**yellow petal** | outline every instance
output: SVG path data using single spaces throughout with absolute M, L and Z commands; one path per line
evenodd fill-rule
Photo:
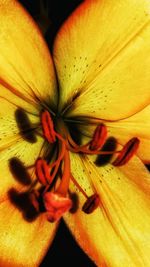
M 14 140 L 13 144 L 7 145 L 5 149 L 0 152 L 0 201 L 4 200 L 6 197 L 9 191 L 12 187 L 18 188 L 20 190 L 26 186 L 22 182 L 23 177 L 22 179 L 23 174 L 17 175 L 17 169 L 15 173 L 13 166 L 14 168 L 16 163 L 12 164 L 13 160 L 17 160 L 16 164 L 21 161 L 24 167 L 28 167 L 34 164 L 37 158 L 41 155 L 40 153 L 43 142 L 42 138 L 38 138 L 36 143 L 34 144 L 28 143 L 27 141 L 18 139 L 19 140 Z M 35 169 L 33 169 L 29 172 L 31 176 L 31 180 L 35 179 L 34 170 Z
M 8 0 L 6 1 L 1 1 L 0 6 L 0 52 L 0 83 L 6 88 L 0 89 L 1 90 L 10 91 L 24 99 L 28 102 L 37 104 L 39 100 L 54 104 L 54 99 L 56 96 L 56 83 L 54 74 L 54 70 L 52 60 L 47 47 L 38 28 L 37 27 L 30 17 L 19 3 L 18 1 L 12 0 Z
M 38 110 L 31 105 L 26 102 L 23 102 L 24 105 L 18 105 L 18 106 L 12 103 L 11 103 L 4 98 L 0 100 L 0 149 L 1 151 L 1 146 L 11 141 L 10 139 L 20 138 L 24 135 L 20 132 L 26 131 L 32 128 L 36 128 L 40 123 L 40 118 Z M 20 102 L 23 101 L 15 96 L 13 96 L 13 100 L 16 101 Z M 34 114 L 35 111 L 38 114 Z M 31 112 L 28 111 L 31 110 Z
M 27 185 L 24 176 L 23 171 L 16 177 L 16 173 L 18 173 L 16 164 L 13 168 L 11 162 L 15 159 L 19 162 L 21 162 L 24 168 L 34 164 L 36 159 L 43 153 L 42 147 L 44 142 L 42 138 L 37 136 L 34 140 L 30 139 L 30 142 L 26 140 L 25 135 L 21 134 L 17 124 L 16 113 L 17 107 L 4 99 L 1 99 L 0 118 L 0 265 L 5 267 L 10 266 L 18 267 L 23 266 L 39 266 L 40 262 L 44 256 L 48 247 L 53 239 L 56 228 L 55 224 L 52 225 L 47 222 L 44 216 L 37 217 L 35 221 L 31 222 L 27 221 L 23 218 L 23 213 L 14 204 L 10 202 L 12 196 L 12 192 L 16 193 L 23 192 L 29 189 L 30 183 L 34 178 L 35 180 L 34 168 L 28 170 L 32 180 Z M 27 114 L 33 125 L 39 122 L 39 118 L 28 113 Z M 22 123 L 25 127 L 28 125 L 24 125 L 24 121 L 22 119 Z M 17 196 L 13 194 L 14 197 Z M 16 172 L 14 170 L 15 167 Z
M 114 122 L 106 122 L 107 127 L 108 125 L 109 134 L 112 135 L 117 138 L 117 139 L 122 145 L 126 143 L 129 139 L 133 137 L 137 137 L 139 138 L 141 142 L 138 150 L 137 153 L 141 159 L 147 163 L 150 162 L 150 152 L 149 154 L 150 148 L 150 106 L 149 104 L 146 108 L 132 116 L 126 119 Z
M 10 171 L 11 169 L 10 161 L 15 158 L 21 161 L 25 168 L 34 164 L 41 151 L 43 144 L 43 139 L 34 133 L 31 137 L 33 138 L 27 139 L 26 137 L 27 135 L 21 133 L 21 129 L 19 129 L 16 115 L 17 107 L 13 105 L 2 98 L 0 106 L 0 201 L 6 198 L 6 195 L 11 187 L 17 187 L 20 191 L 23 185 L 16 180 L 14 176 L 14 173 Z M 32 124 L 30 125 L 35 128 L 35 124 L 39 123 L 39 118 L 36 116 L 31 115 L 33 114 L 26 113 L 28 117 Z M 28 125 L 25 125 L 23 120 L 21 116 L 22 123 L 27 131 L 28 129 Z M 30 169 L 31 174 L 34 174 L 33 169 Z
M 75 185 L 72 184 L 71 189 L 78 194 L 80 206 L 75 214 L 69 214 L 65 215 L 65 220 L 76 239 L 85 252 L 94 260 L 97 266 L 121 267 L 138 267 L 136 266 L 145 267 L 150 266 L 149 256 L 150 246 L 150 201 L 149 194 L 150 178 L 149 174 L 140 161 L 138 162 L 139 166 L 136 170 L 136 162 L 132 162 L 131 166 L 127 165 L 121 168 L 117 168 L 110 165 L 103 167 L 96 167 L 89 158 L 72 155 L 72 173 L 89 197 L 93 192 L 97 192 L 100 196 L 101 202 L 100 206 L 90 215 L 86 214 L 81 211 L 82 206 L 86 199 L 78 190 Z M 145 180 L 145 187 L 146 191 L 142 189 Z
M 146 163 L 150 163 L 150 152 L 149 154 L 150 148 L 150 119 L 149 121 L 150 115 L 150 105 L 149 105 L 139 112 L 128 118 L 116 121 L 111 121 L 95 120 L 95 123 L 104 123 L 107 127 L 108 132 L 108 136 L 114 136 L 121 145 L 124 145 L 130 139 L 134 137 L 138 137 L 140 141 L 140 145 L 137 151 L 137 155 Z M 88 123 L 83 122 L 79 127 L 83 135 L 90 137 L 92 137 L 95 129 L 96 125 L 92 124 L 92 120 Z
M 113 120 L 126 117 L 143 108 L 150 101 L 150 97 L 149 93 L 150 89 L 150 57 L 148 56 L 150 52 L 150 29 L 149 25 L 150 17 L 150 4 L 149 0 L 118 0 L 106 0 L 101 1 L 97 0 L 93 1 L 89 0 L 84 2 L 70 17 L 62 27 L 57 36 L 54 45 L 54 59 L 59 79 L 60 89 L 60 109 L 66 109 L 71 106 L 67 114 L 69 116 L 89 116 Z
M 40 265 L 40 263 L 52 241 L 58 224 L 54 223 L 55 224 L 50 224 L 46 219 L 44 215 L 42 215 L 33 222 L 28 222 L 23 219 L 21 213 L 7 200 L 0 204 L 0 262 L 1 266 L 10 267 L 36 267 Z

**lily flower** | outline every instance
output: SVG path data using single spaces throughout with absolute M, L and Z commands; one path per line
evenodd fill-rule
M 150 176 L 142 161 L 149 162 L 150 134 L 150 106 L 150 0 L 85 0 L 72 14 L 62 26 L 55 39 L 52 57 L 38 28 L 17 0 L 0 1 L 0 6 L 0 174 L 0 266 L 39 266 L 55 235 L 60 219 L 63 218 L 79 245 L 98 266 L 123 267 L 150 266 L 149 254 L 150 248 Z

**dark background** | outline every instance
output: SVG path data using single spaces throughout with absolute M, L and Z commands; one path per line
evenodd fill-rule
M 69 232 L 65 225 L 63 221 L 61 221 L 60 226 L 58 230 L 55 238 L 52 245 L 49 250 L 40 267 L 57 266 L 61 265 L 62 266 L 94 267 L 95 265 L 84 253 L 78 246 Z M 50 23 L 49 28 L 47 29 L 45 37 L 50 49 L 52 48 L 53 40 L 59 28 L 63 22 L 75 8 L 77 6 L 83 1 L 79 0 L 63 0 L 62 2 L 57 0 L 51 0 L 47 1 L 48 5 L 48 11 L 49 15 L 48 18 L 42 17 L 40 7 L 39 0 L 19 0 L 26 8 L 37 22 Z M 47 2 L 43 0 L 44 4 Z M 61 7 L 60 5 L 61 2 Z

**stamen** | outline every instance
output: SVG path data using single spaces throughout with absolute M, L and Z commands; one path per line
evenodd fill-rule
M 113 139 L 113 144 L 112 148 L 107 146 L 108 141 L 113 138 L 107 138 L 107 130 L 105 124 L 99 124 L 96 128 L 94 132 L 93 136 L 91 140 L 85 144 L 80 146 L 75 142 L 65 128 L 63 128 L 63 136 L 55 131 L 52 119 L 50 114 L 47 110 L 41 113 L 41 120 L 43 133 L 42 135 L 49 143 L 53 143 L 57 141 L 58 149 L 59 153 L 55 161 L 50 161 L 49 165 L 45 159 L 39 158 L 36 161 L 34 165 L 27 167 L 30 168 L 35 167 L 35 173 L 37 177 L 36 181 L 33 184 L 29 191 L 29 195 L 30 201 L 35 210 L 39 213 L 41 210 L 40 204 L 42 203 L 42 210 L 46 210 L 47 217 L 48 221 L 53 222 L 59 220 L 63 215 L 66 212 L 72 208 L 73 200 L 72 202 L 71 196 L 69 199 L 69 184 L 71 179 L 72 181 L 79 190 L 79 191 L 86 199 L 86 200 L 81 210 L 87 214 L 91 214 L 96 208 L 102 204 L 101 200 L 99 195 L 95 193 L 89 197 L 81 186 L 71 173 L 69 151 L 76 153 L 82 153 L 92 155 L 107 155 L 107 156 L 119 153 L 119 155 L 113 163 L 114 166 L 119 166 L 123 165 L 128 162 L 133 155 L 137 151 L 139 144 L 138 138 L 133 138 L 125 145 L 121 151 L 116 151 L 116 139 Z M 15 166 L 19 166 L 18 170 L 22 170 L 22 165 L 17 161 L 13 159 L 10 164 L 11 171 L 14 171 L 14 163 L 15 161 Z M 39 191 L 33 190 L 33 186 L 39 181 L 42 185 Z M 62 170 L 62 177 L 60 177 L 60 182 L 57 187 L 57 176 L 59 169 Z M 97 160 L 95 162 L 98 166 L 98 162 Z
M 100 199 L 98 194 L 94 194 L 89 197 L 88 198 L 84 204 L 82 208 L 82 211 L 86 213 L 86 214 L 90 214 L 98 207 L 100 203 Z
M 89 197 L 86 193 L 78 183 L 73 176 L 74 175 L 71 175 L 71 179 L 76 186 L 79 190 L 85 197 L 87 199 L 84 204 L 82 208 L 82 212 L 83 211 L 88 214 L 92 213 L 99 205 L 100 203 L 100 198 L 98 194 L 94 194 Z
M 114 166 L 121 166 L 127 163 L 132 157 L 136 152 L 139 146 L 140 141 L 139 140 L 139 139 L 135 137 L 135 138 L 130 139 L 126 144 L 121 151 L 119 155 L 113 163 Z
M 43 126 L 43 132 L 44 136 L 49 143 L 54 143 L 56 140 L 56 134 L 54 130 L 53 122 L 51 118 L 50 113 L 48 111 L 44 111 L 41 116 L 42 128 Z
M 92 150 L 100 150 L 104 144 L 106 140 L 107 134 L 107 129 L 105 125 L 103 124 L 101 124 L 97 126 L 93 135 L 93 137 L 90 143 L 89 149 Z
M 52 180 L 50 173 L 50 168 L 46 162 L 46 161 L 40 158 L 38 159 L 37 160 L 35 164 L 35 172 L 38 179 L 41 184 L 45 186 L 49 184 L 51 184 L 51 180 Z

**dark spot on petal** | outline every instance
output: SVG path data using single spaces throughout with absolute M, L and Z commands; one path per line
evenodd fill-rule
M 18 158 L 14 157 L 9 160 L 9 168 L 14 178 L 19 182 L 24 185 L 30 185 L 31 183 L 31 178 L 27 170 L 24 165 Z
M 15 112 L 15 119 L 21 135 L 23 139 L 31 143 L 35 143 L 37 140 L 37 138 L 35 134 L 34 129 L 32 126 L 32 124 L 29 119 L 29 118 L 24 110 L 20 108 L 18 108 Z
M 101 150 L 102 151 L 115 151 L 117 144 L 117 142 L 115 138 L 113 137 L 109 137 L 111 138 L 108 138 Z M 98 166 L 103 166 L 109 163 L 113 155 L 114 154 L 109 154 L 111 155 L 98 155 L 95 162 L 94 163 Z
M 23 217 L 26 221 L 31 222 L 35 220 L 39 214 L 35 208 L 32 204 L 30 199 L 29 194 L 30 193 L 26 192 L 21 193 L 16 190 L 16 189 L 13 188 L 8 191 L 8 195 L 9 199 L 13 205 L 15 205 L 22 213 Z

